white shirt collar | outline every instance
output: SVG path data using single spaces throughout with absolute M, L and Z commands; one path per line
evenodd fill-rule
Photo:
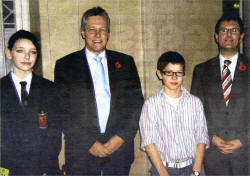
M 92 52 L 90 51 L 86 48 L 85 49 L 86 56 L 88 60 L 91 59 L 93 59 L 96 55 Z M 102 63 L 105 59 L 106 61 L 106 50 L 102 51 L 98 56 L 101 56 L 102 58 Z
M 11 77 L 15 85 L 19 98 L 21 99 L 21 87 L 20 83 L 21 81 L 25 81 L 27 82 L 26 89 L 26 90 L 28 93 L 29 95 L 31 84 L 32 76 L 32 72 L 27 75 L 24 79 L 21 79 L 18 77 L 12 72 L 10 73 L 11 75 Z

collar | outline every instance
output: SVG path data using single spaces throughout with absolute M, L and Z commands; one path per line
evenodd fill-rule
M 22 81 L 26 81 L 27 83 L 27 84 L 31 82 L 32 78 L 32 72 L 27 75 L 24 79 L 21 79 L 18 77 L 12 72 L 11 71 L 11 75 L 13 80 L 18 82 Z
M 186 98 L 190 96 L 191 95 L 183 85 L 181 86 L 182 94 L 180 97 L 180 99 Z M 165 92 L 164 91 L 164 86 L 162 86 L 162 87 L 159 93 L 160 93 L 161 97 L 167 97 L 168 95 L 167 96 Z
M 85 51 L 87 59 L 93 59 L 96 55 L 92 52 L 86 48 L 85 47 Z M 97 56 L 101 56 L 102 57 L 102 61 L 105 60 L 106 60 L 106 50 L 103 51 Z
M 231 58 L 227 59 L 220 53 L 219 56 L 220 61 L 220 65 L 223 69 L 224 64 L 224 60 L 230 60 L 231 62 L 232 63 L 228 66 L 232 65 L 233 66 L 231 67 L 236 66 L 239 54 L 240 53 L 237 53 L 233 56 Z
M 24 79 L 21 79 L 18 77 L 12 72 L 11 71 L 11 76 L 14 83 L 17 89 L 19 90 L 19 88 L 21 89 L 20 83 L 21 81 L 25 81 L 27 82 L 26 89 L 29 94 L 31 83 L 32 77 L 32 75 L 33 77 L 32 72 L 27 75 Z

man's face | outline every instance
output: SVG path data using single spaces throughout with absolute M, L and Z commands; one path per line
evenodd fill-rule
M 219 32 L 220 33 L 216 34 L 216 39 L 218 43 L 220 51 L 232 51 L 237 52 L 240 43 L 243 39 L 244 37 L 244 33 L 241 34 L 240 31 L 240 27 L 237 21 L 232 20 L 230 21 L 223 21 L 220 25 Z
M 104 50 L 105 50 L 109 37 L 108 25 L 104 18 L 100 16 L 92 16 L 88 18 L 87 23 L 85 27 L 85 31 L 83 31 L 81 32 L 83 37 L 85 40 L 85 44 L 86 46 L 89 50 L 97 55 L 98 55 Z

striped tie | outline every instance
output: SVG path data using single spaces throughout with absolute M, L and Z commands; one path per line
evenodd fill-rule
M 224 97 L 226 105 L 227 107 L 230 98 L 230 94 L 232 85 L 232 79 L 230 71 L 228 67 L 231 63 L 231 61 L 229 60 L 225 60 L 224 63 L 224 65 L 222 73 L 222 85 Z

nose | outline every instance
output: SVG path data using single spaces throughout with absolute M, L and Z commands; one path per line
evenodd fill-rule
M 97 37 L 100 37 L 101 35 L 101 30 L 96 30 L 95 33 Z
M 233 35 L 232 34 L 232 29 L 228 29 L 227 34 L 229 36 Z
M 177 73 L 173 73 L 172 78 L 173 79 L 177 79 Z
M 27 59 L 27 61 L 30 57 L 30 53 L 28 52 L 29 53 L 25 53 L 25 59 Z

